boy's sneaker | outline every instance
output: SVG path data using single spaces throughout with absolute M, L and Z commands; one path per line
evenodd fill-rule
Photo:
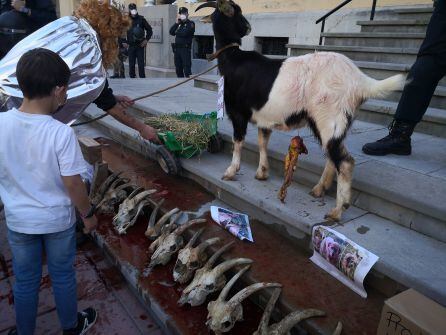
M 10 335 L 17 335 L 18 333 L 16 328 L 12 328 L 12 330 L 11 328 L 7 334 Z
M 90 307 L 78 313 L 78 324 L 75 328 L 63 331 L 63 335 L 81 335 L 86 333 L 93 325 L 96 321 L 97 317 L 97 313 L 96 310 Z

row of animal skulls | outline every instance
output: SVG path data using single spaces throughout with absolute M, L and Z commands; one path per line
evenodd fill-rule
M 96 205 L 98 212 L 106 214 L 113 214 L 115 208 L 119 203 L 119 209 L 113 220 L 113 224 L 118 234 L 124 234 L 134 224 L 144 208 L 148 206 L 153 207 L 149 219 L 145 235 L 153 241 L 149 248 L 151 255 L 150 264 L 143 274 L 147 276 L 155 266 L 168 264 L 177 251 L 178 255 L 173 272 L 173 277 L 176 282 L 184 284 L 191 281 L 183 291 L 178 304 L 183 305 L 199 306 L 203 304 L 210 293 L 221 291 L 217 299 L 208 303 L 207 326 L 217 334 L 230 331 L 237 321 L 243 320 L 243 312 L 242 301 L 257 291 L 267 288 L 274 288 L 255 335 L 287 335 L 291 328 L 303 320 L 313 317 L 326 315 L 322 310 L 308 309 L 291 313 L 278 323 L 269 325 L 271 314 L 281 291 L 280 283 L 255 283 L 241 290 L 227 301 L 228 294 L 235 283 L 249 268 L 253 261 L 247 258 L 238 258 L 227 260 L 214 266 L 219 257 L 235 243 L 229 243 L 221 247 L 208 259 L 206 249 L 219 242 L 221 238 L 211 238 L 201 242 L 198 246 L 194 246 L 205 228 L 197 231 L 184 247 L 183 233 L 193 226 L 206 222 L 206 219 L 193 219 L 182 225 L 176 225 L 177 220 L 182 214 L 178 208 L 174 208 L 163 215 L 157 220 L 158 213 L 164 201 L 156 202 L 149 198 L 157 190 L 145 190 L 130 183 L 127 179 L 119 177 L 120 173 L 114 173 L 108 177 L 91 198 L 92 203 Z M 244 265 L 227 283 L 224 273 L 233 267 Z M 339 322 L 333 334 L 340 334 L 343 326 Z

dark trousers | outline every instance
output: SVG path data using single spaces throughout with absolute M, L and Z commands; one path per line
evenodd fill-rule
M 444 5 L 439 6 L 437 5 L 429 23 L 425 39 L 422 44 L 417 58 L 409 72 L 407 79 L 407 83 L 405 86 L 395 114 L 395 119 L 413 123 L 417 123 L 421 120 L 427 109 L 438 83 L 446 73 L 446 13 Z
M 176 47 L 174 55 L 174 59 L 176 70 L 177 77 L 190 77 L 191 73 L 191 48 L 189 47 Z
M 126 57 L 120 52 L 118 56 L 118 60 L 116 62 L 113 67 L 114 69 L 114 76 L 120 78 L 125 78 L 125 72 L 124 61 Z
M 129 74 L 130 78 L 134 78 L 136 77 L 135 70 L 135 65 L 137 59 L 138 65 L 139 78 L 145 78 L 144 54 L 144 48 L 139 46 L 129 46 L 128 52 L 129 62 Z

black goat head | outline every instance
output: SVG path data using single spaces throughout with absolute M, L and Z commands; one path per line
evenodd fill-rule
M 208 7 L 215 8 L 215 11 L 209 16 L 203 18 L 202 22 L 209 22 L 209 18 L 213 25 L 213 29 L 217 44 L 217 49 L 231 43 L 236 43 L 241 44 L 241 38 L 249 34 L 251 30 L 251 26 L 247 20 L 242 14 L 242 10 L 236 3 L 231 0 L 218 0 L 216 1 L 209 1 L 200 5 L 195 11 Z

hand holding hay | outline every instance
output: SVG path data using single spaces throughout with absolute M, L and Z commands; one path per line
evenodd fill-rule
M 284 181 L 278 194 L 278 198 L 284 203 L 285 198 L 287 193 L 287 189 L 291 183 L 293 174 L 297 166 L 298 157 L 300 153 L 308 154 L 308 151 L 306 147 L 303 142 L 303 140 L 300 136 L 296 136 L 292 138 L 289 146 L 287 155 L 285 157 L 284 166 L 285 174 Z

